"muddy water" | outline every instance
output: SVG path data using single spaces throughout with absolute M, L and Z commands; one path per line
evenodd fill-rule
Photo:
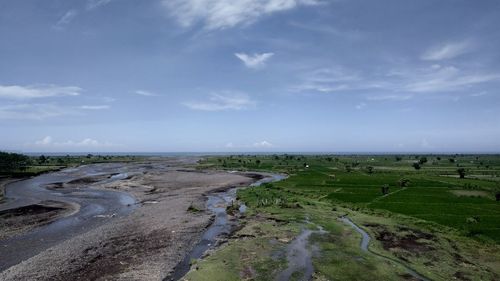
M 303 229 L 301 233 L 287 246 L 286 252 L 286 256 L 288 267 L 277 276 L 276 281 L 286 281 L 291 280 L 292 275 L 299 271 L 301 276 L 296 276 L 295 280 L 302 281 L 306 281 L 311 280 L 314 269 L 312 262 L 313 253 L 312 248 L 314 247 L 309 247 L 309 237 L 314 233 L 322 234 L 326 233 L 321 226 L 317 226 L 317 230 Z M 306 221 L 307 224 L 312 224 L 308 221 Z
M 228 215 L 225 208 L 230 205 L 236 198 L 236 193 L 239 188 L 232 188 L 224 192 L 220 192 L 209 195 L 206 205 L 206 208 L 215 215 L 214 221 L 207 229 L 202 236 L 201 241 L 197 244 L 193 248 L 175 268 L 172 274 L 165 278 L 164 281 L 179 280 L 190 270 L 192 260 L 201 258 L 205 252 L 216 244 L 218 238 L 229 235 L 236 225 L 228 220 Z M 250 185 L 253 187 L 267 183 L 279 181 L 285 178 L 285 176 L 277 174 L 270 174 Z M 246 210 L 246 206 L 242 205 L 240 208 L 240 212 L 244 212 Z
M 132 211 L 136 200 L 126 193 L 122 192 L 87 188 L 92 185 L 97 185 L 126 178 L 128 174 L 142 172 L 139 167 L 132 168 L 122 164 L 98 164 L 77 167 L 47 174 L 9 184 L 4 191 L 7 202 L 0 205 L 0 211 L 9 210 L 35 204 L 43 204 L 43 201 L 55 201 L 62 202 L 79 207 L 74 214 L 59 219 L 47 225 L 36 228 L 29 232 L 0 241 L 0 272 L 43 251 L 65 240 L 88 231 L 114 218 L 126 215 Z M 46 188 L 47 185 L 65 183 L 88 177 L 98 177 L 100 181 L 79 185 L 73 188 L 50 189 Z
M 430 281 L 430 279 L 426 278 L 404 264 L 397 260 L 383 256 L 377 253 L 371 251 L 368 247 L 371 239 L 368 233 L 358 226 L 347 217 L 346 218 L 345 216 L 340 218 L 341 221 L 351 226 L 354 230 L 362 235 L 362 240 L 360 244 L 360 247 L 363 251 L 368 252 L 379 257 L 389 261 L 392 262 L 396 263 L 405 268 L 408 273 L 412 276 L 418 280 L 425 281 Z

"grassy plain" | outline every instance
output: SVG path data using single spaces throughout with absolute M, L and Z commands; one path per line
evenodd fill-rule
M 500 205 L 495 196 L 500 190 L 500 156 L 490 155 L 417 155 L 341 156 L 319 155 L 315 156 L 285 155 L 208 157 L 199 166 L 234 170 L 262 170 L 287 173 L 289 178 L 280 182 L 255 188 L 244 189 L 238 192 L 239 200 L 249 207 L 246 218 L 241 221 L 245 225 L 223 248 L 197 264 L 198 269 L 188 274 L 188 280 L 207 280 L 198 278 L 211 268 L 225 268 L 217 272 L 231 272 L 242 279 L 258 279 L 263 276 L 275 276 L 286 267 L 286 260 L 278 254 L 303 227 L 307 227 L 306 218 L 312 223 L 323 227 L 328 234 L 314 234 L 310 239 L 310 246 L 318 248 L 318 255 L 313 258 L 314 280 L 403 280 L 411 278 L 402 266 L 406 266 L 432 280 L 500 280 Z M 343 215 L 347 215 L 372 236 L 369 253 L 359 250 L 360 236 L 348 226 L 336 219 Z M 247 259 L 244 253 L 256 253 L 259 258 Z M 258 263 L 269 264 L 273 258 L 274 266 L 266 269 Z M 250 227 L 259 231 L 253 234 L 244 234 Z M 466 176 L 461 179 L 457 170 L 462 169 Z M 231 260 L 232 265 L 225 265 L 220 261 Z M 269 246 L 265 241 L 279 241 Z M 228 277 L 217 280 L 236 280 Z M 420 161 L 418 169 L 413 166 Z M 268 224 L 274 227 L 262 227 Z

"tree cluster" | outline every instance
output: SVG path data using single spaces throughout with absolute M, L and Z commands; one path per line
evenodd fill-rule
M 29 166 L 30 159 L 28 156 L 20 154 L 14 153 L 0 152 L 0 172 L 9 172 L 24 169 L 28 164 Z

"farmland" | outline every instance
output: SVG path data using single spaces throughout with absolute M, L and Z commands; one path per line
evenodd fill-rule
M 493 155 L 381 155 L 375 156 L 361 155 L 279 155 L 257 156 L 233 156 L 208 158 L 200 163 L 200 167 L 211 167 L 232 170 L 263 170 L 288 173 L 289 179 L 262 187 L 239 190 L 238 195 L 240 201 L 249 207 L 243 224 L 259 230 L 255 237 L 274 237 L 298 235 L 301 228 L 311 224 L 323 227 L 329 233 L 325 235 L 313 234 L 310 239 L 320 250 L 322 258 L 313 259 L 317 280 L 338 278 L 340 273 L 345 279 L 368 280 L 374 275 L 387 280 L 396 280 L 407 277 L 400 266 L 407 266 L 433 280 L 495 280 L 499 278 L 500 204 L 497 200 L 500 189 L 500 157 Z M 397 261 L 391 264 L 371 255 L 360 253 L 358 248 L 359 239 L 350 228 L 335 219 L 347 214 L 354 222 L 362 227 L 373 239 L 370 249 L 372 253 Z M 247 252 L 256 250 L 251 242 L 239 238 L 250 230 L 246 227 L 235 234 L 226 247 L 237 249 L 248 247 Z M 199 264 L 200 270 L 192 274 L 203 274 L 203 270 L 220 261 L 217 252 Z M 277 274 L 277 267 L 259 270 L 259 264 L 249 265 L 256 272 L 254 277 Z M 364 258 L 361 264 L 351 261 L 360 256 Z M 221 253 L 237 255 L 223 247 Z M 272 228 L 264 226 L 274 222 L 281 222 Z M 250 270 L 241 264 L 239 273 Z M 262 257 L 255 262 L 267 263 Z M 286 261 L 277 260 L 286 266 Z

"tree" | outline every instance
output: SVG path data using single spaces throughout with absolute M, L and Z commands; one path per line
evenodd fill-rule
M 411 165 L 417 170 L 418 170 L 422 167 L 421 166 L 418 162 L 416 162 Z
M 458 170 L 457 168 L 457 172 L 462 180 L 463 178 L 464 180 L 466 172 L 465 168 L 459 168 Z
M 368 174 L 372 174 L 374 171 L 374 167 L 372 166 L 368 166 L 366 167 Z
M 396 156 L 395 158 L 397 162 L 401 161 L 402 159 L 402 157 L 400 156 Z
M 497 191 L 495 195 L 496 201 L 500 201 L 500 191 Z
M 384 184 L 381 189 L 383 195 L 385 195 L 389 193 L 389 185 L 385 184 Z
M 0 171 L 3 172 L 9 172 L 21 169 L 21 170 L 27 166 L 30 161 L 29 157 L 25 155 L 14 153 L 12 153 L 0 152 Z
M 410 181 L 410 180 L 406 178 L 402 178 L 397 181 L 399 182 L 397 182 L 400 187 L 407 187 L 409 185 Z
M 39 155 L 39 163 L 43 164 L 44 163 L 47 161 L 47 157 L 45 155 L 41 155 L 40 157 Z
M 420 157 L 419 161 L 418 161 L 420 165 L 422 165 L 428 162 L 428 161 L 427 157 Z
M 349 165 L 345 165 L 345 168 L 346 172 L 351 172 L 352 170 L 351 166 Z
M 261 162 L 258 158 L 256 161 L 257 166 L 258 164 L 259 166 Z

